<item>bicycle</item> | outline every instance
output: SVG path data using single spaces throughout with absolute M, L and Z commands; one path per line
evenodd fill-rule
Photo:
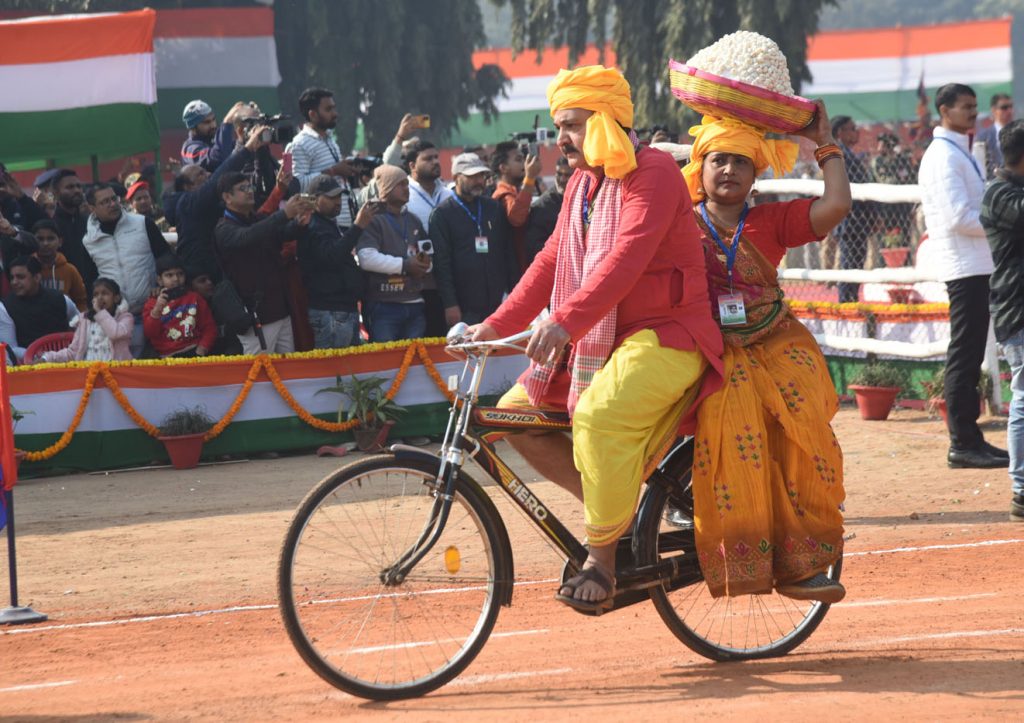
M 588 552 L 529 487 L 502 461 L 493 444 L 511 430 L 571 430 L 567 414 L 478 407 L 478 393 L 489 355 L 503 348 L 522 351 L 528 332 L 489 342 L 450 341 L 448 351 L 466 355 L 462 374 L 449 377 L 449 388 L 456 393 L 440 451 L 435 455 L 414 446 L 393 445 L 389 452 L 350 463 L 324 478 L 302 501 L 283 541 L 278 570 L 279 602 L 287 633 L 303 660 L 327 682 L 353 695 L 376 700 L 394 700 L 422 695 L 450 682 L 472 662 L 489 637 L 501 606 L 511 606 L 514 580 L 513 550 L 503 519 L 488 494 L 463 468 L 468 454 L 566 559 L 561 580 L 577 575 Z M 610 612 L 650 599 L 664 623 L 689 649 L 715 661 L 749 660 L 784 655 L 806 640 L 828 612 L 828 603 L 794 600 L 775 594 L 712 599 L 703 580 L 696 553 L 691 482 L 692 439 L 678 440 L 647 480 L 630 534 L 620 540 L 617 552 L 617 592 Z M 838 580 L 843 562 L 840 558 L 826 573 Z

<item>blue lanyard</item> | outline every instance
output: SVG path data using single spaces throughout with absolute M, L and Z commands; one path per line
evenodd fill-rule
M 984 184 L 984 177 L 981 172 L 974 157 L 966 151 L 958 144 L 951 139 L 940 136 L 934 136 L 934 140 L 942 140 L 952 145 L 958 151 L 966 157 L 967 157 L 979 178 Z
M 408 243 L 407 224 L 408 219 L 403 213 L 402 218 L 402 225 L 400 229 L 397 222 L 391 214 L 387 212 L 383 212 L 385 217 L 396 231 L 398 233 L 402 235 L 403 240 Z
M 457 193 L 452 195 L 457 204 L 461 207 L 476 225 L 478 229 L 478 236 L 484 236 L 482 224 L 482 202 L 478 197 L 477 202 L 477 213 L 475 216 L 462 201 Z
M 590 216 L 592 211 L 589 200 L 590 176 L 585 176 L 584 180 L 582 208 L 581 212 L 582 222 L 584 230 L 588 229 L 590 222 Z
M 225 210 L 224 216 L 232 219 L 243 225 L 248 225 L 249 223 L 248 221 L 238 216 L 229 210 Z
M 733 270 L 740 240 L 741 235 L 745 225 L 745 221 L 750 207 L 745 203 L 739 219 L 737 227 L 734 234 L 731 246 L 726 246 L 719 235 L 714 225 L 710 219 L 706 207 L 706 202 L 702 201 L 700 206 L 703 219 L 713 239 L 721 250 L 725 253 L 727 261 L 727 268 L 730 290 L 732 292 L 733 280 Z
M 411 190 L 417 193 L 429 206 L 432 209 L 436 208 L 437 202 L 433 200 L 433 198 L 428 196 L 421 190 L 413 186 L 410 186 Z M 435 194 L 439 192 L 436 190 Z

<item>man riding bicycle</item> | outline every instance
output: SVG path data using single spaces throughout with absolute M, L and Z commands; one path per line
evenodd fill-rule
M 701 240 L 686 185 L 672 157 L 640 145 L 631 129 L 633 114 L 629 85 L 617 70 L 596 65 L 560 71 L 546 90 L 560 149 L 574 171 L 566 189 L 556 229 L 510 296 L 494 314 L 472 329 L 474 341 L 485 341 L 512 334 L 528 326 L 546 306 L 551 316 L 537 324 L 526 351 L 532 364 L 500 402 L 499 407 L 566 410 L 572 419 L 573 439 L 561 433 L 531 432 L 509 436 L 509 442 L 538 472 L 582 500 L 590 553 L 581 573 L 565 582 L 555 599 L 584 612 L 610 609 L 615 590 L 615 545 L 632 523 L 641 482 L 678 434 L 691 429 L 697 403 L 721 385 L 722 338 L 711 312 Z

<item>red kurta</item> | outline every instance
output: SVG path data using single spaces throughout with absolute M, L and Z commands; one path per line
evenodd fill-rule
M 662 346 L 682 350 L 699 350 L 710 362 L 699 398 L 714 392 L 721 384 L 723 342 L 717 325 L 711 315 L 701 237 L 694 220 L 692 203 L 678 167 L 669 155 L 642 149 L 637 153 L 637 168 L 623 180 L 621 215 L 618 238 L 614 249 L 584 281 L 578 292 L 552 314 L 552 319 L 569 333 L 574 343 L 617 305 L 616 346 L 629 336 L 645 328 L 655 331 Z M 568 213 L 582 213 L 582 207 L 569 208 L 576 186 L 589 174 L 591 188 L 597 190 L 597 178 L 588 172 L 576 171 L 569 181 L 555 231 L 504 304 L 486 322 L 504 336 L 523 330 L 551 301 L 559 244 L 568 227 Z M 556 376 L 543 403 L 564 404 L 569 381 L 568 372 Z M 692 415 L 684 421 L 683 432 L 692 429 Z

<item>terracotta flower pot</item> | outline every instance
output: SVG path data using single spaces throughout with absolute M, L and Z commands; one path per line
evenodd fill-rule
M 880 252 L 888 268 L 899 268 L 905 266 L 909 257 L 910 249 L 907 247 L 895 247 L 893 248 L 882 248 Z
M 941 397 L 937 397 L 929 400 L 929 409 L 937 413 L 942 418 L 943 422 L 947 422 L 948 414 L 947 405 L 945 399 Z M 979 406 L 979 416 L 983 416 L 986 411 L 986 403 L 984 399 L 981 399 Z
M 164 444 L 169 456 L 172 466 L 176 469 L 190 469 L 198 466 L 204 442 L 205 433 L 174 436 L 162 436 L 157 438 Z
M 365 428 L 356 428 L 353 432 L 354 439 L 359 450 L 365 452 L 376 452 L 383 449 L 391 428 L 395 425 L 394 421 L 385 422 L 381 427 Z
M 875 387 L 856 385 L 849 385 L 849 389 L 854 392 L 857 405 L 863 420 L 886 420 L 888 417 L 897 395 L 901 387 Z

